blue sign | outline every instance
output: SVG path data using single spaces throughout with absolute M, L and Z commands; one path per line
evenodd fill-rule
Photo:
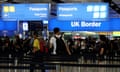
M 17 29 L 17 21 L 4 21 L 0 20 L 0 31 L 16 31 Z
M 98 21 L 62 21 L 55 19 L 51 19 L 49 22 L 48 26 L 48 30 L 50 31 L 54 31 L 52 30 L 56 27 L 59 27 L 61 31 L 111 31 L 110 27 L 111 29 L 111 25 L 109 21 L 100 21 L 102 22 Z
M 5 31 L 0 31 L 0 36 L 7 36 L 12 37 L 16 35 L 15 31 L 9 31 L 3 32 Z
M 4 30 L 4 22 L 0 20 L 0 30 Z
M 17 21 L 4 21 L 4 27 L 5 25 L 4 30 L 11 31 L 16 31 L 18 26 L 17 25 Z
M 120 18 L 112 18 L 114 19 L 110 19 L 110 24 L 113 31 L 120 31 Z
M 48 19 L 49 11 L 49 4 L 3 4 L 2 7 L 2 18 L 5 20 L 44 20 Z
M 77 20 L 92 21 L 104 21 L 108 19 L 108 15 L 109 11 L 108 13 L 109 7 L 108 3 L 100 3 L 96 2 L 98 3 L 65 3 L 57 4 L 57 19 L 60 20 Z

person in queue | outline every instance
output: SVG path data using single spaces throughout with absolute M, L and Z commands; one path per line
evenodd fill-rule
M 56 27 L 57 28 L 54 28 L 53 32 L 54 30 L 54 34 L 50 39 L 50 43 L 49 47 L 52 54 L 55 55 L 64 55 L 62 56 L 67 55 L 71 55 L 71 53 L 66 43 L 65 42 L 64 37 L 63 39 L 61 32 L 60 34 L 60 29 Z
M 43 62 L 42 57 L 43 57 L 41 53 L 40 52 L 40 42 L 36 33 L 34 33 L 33 38 L 34 36 L 33 45 L 33 50 L 32 48 L 33 56 L 32 60 L 33 64 L 32 62 L 30 72 L 34 72 L 35 67 L 36 63 L 35 65 L 34 62 L 38 63 L 41 67 L 44 67 L 43 63 L 42 65 Z M 41 69 L 41 72 L 45 72 L 45 70 L 43 69 Z
M 96 46 L 98 49 L 98 63 L 102 63 L 100 62 L 104 61 L 104 57 L 106 50 L 107 46 L 106 37 L 104 35 L 100 35 L 99 37 L 99 41 L 98 41 Z

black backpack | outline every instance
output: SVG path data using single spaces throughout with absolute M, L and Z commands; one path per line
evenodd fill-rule
M 68 54 L 66 48 L 65 44 L 62 38 L 62 36 L 59 38 L 58 39 L 55 35 L 56 41 L 56 51 L 57 55 L 67 55 Z

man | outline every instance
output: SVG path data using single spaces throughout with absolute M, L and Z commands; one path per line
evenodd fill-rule
M 40 48 L 40 46 L 39 39 L 38 39 L 36 34 L 34 34 L 34 38 L 33 45 L 33 53 L 35 53 L 39 52 Z
M 49 48 L 52 49 L 52 53 L 53 55 L 66 55 L 66 54 L 71 55 L 69 48 L 68 47 L 63 38 L 61 33 L 60 33 L 60 29 L 59 28 L 54 28 L 54 36 L 50 38 L 50 47 Z M 57 42 L 59 42 L 58 44 Z M 60 40 L 58 41 L 58 40 Z M 66 53 L 66 52 L 68 52 Z M 60 42 L 61 41 L 61 42 Z M 65 47 L 64 47 L 65 46 Z
M 32 62 L 38 62 L 41 67 L 45 66 L 42 64 L 43 60 L 42 59 L 43 55 L 40 53 L 40 44 L 39 40 L 36 33 L 35 35 L 34 33 L 33 38 L 34 36 L 33 45 L 33 51 L 32 49 L 33 55 Z M 35 64 L 33 64 L 35 63 L 31 64 L 31 68 L 30 72 L 34 72 Z M 46 72 L 44 71 L 46 70 L 42 69 L 41 68 L 42 72 Z
M 100 40 L 97 44 L 98 44 L 97 49 L 98 47 L 98 62 L 100 63 L 104 60 L 104 56 L 106 51 L 107 45 L 108 47 L 107 43 L 109 42 L 105 36 L 103 35 L 101 35 L 99 36 Z

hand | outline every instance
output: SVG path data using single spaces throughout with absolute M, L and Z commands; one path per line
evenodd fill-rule
M 71 52 L 68 52 L 69 55 L 71 55 Z
M 33 48 L 32 52 L 34 53 L 38 50 L 36 48 Z

